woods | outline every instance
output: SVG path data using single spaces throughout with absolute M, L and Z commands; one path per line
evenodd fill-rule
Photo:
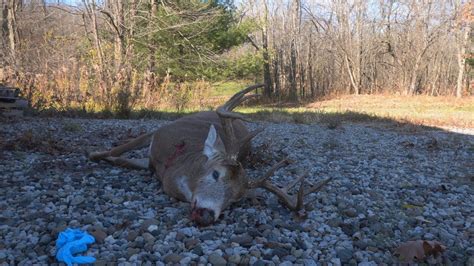
M 465 78 L 464 73 L 470 73 L 472 65 L 464 63 L 471 57 L 472 39 L 469 32 L 472 21 L 472 5 L 443 1 L 330 1 L 326 3 L 315 1 L 257 1 L 252 1 L 250 12 L 260 20 L 261 34 L 255 34 L 255 39 L 260 39 L 265 53 L 271 53 L 271 58 L 265 76 L 272 77 L 269 93 L 292 99 L 308 97 L 312 98 L 329 94 L 353 94 L 396 93 L 408 95 L 420 94 L 439 95 L 451 95 L 456 91 L 461 98 L 463 88 L 467 88 L 471 77 Z
M 451 95 L 461 96 L 472 94 L 472 39 L 473 5 L 467 1 L 360 1 L 249 0 L 236 2 L 230 1 L 201 1 L 197 0 L 163 1 L 148 0 L 63 2 L 2 0 L 2 26 L 0 83 L 20 87 L 34 108 L 64 110 L 73 108 L 88 111 L 109 110 L 126 115 L 132 109 L 144 109 L 171 108 L 180 111 L 192 105 L 200 109 L 212 107 L 212 102 L 202 101 L 212 93 L 214 83 L 226 81 L 265 82 L 264 94 L 268 101 L 309 101 L 332 95 L 352 94 Z

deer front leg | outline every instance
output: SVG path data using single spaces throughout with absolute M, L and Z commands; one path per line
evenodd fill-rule
M 102 159 L 114 165 L 121 167 L 135 169 L 149 169 L 149 159 L 147 158 L 136 159 L 132 159 L 120 157 L 115 157 L 109 156 Z

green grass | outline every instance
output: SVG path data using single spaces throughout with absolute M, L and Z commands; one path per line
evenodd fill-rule
M 251 84 L 253 82 L 241 80 L 243 81 L 229 81 L 217 82 L 212 84 L 214 89 L 211 91 L 210 96 L 213 97 L 229 97 L 233 95 L 243 89 L 246 85 Z

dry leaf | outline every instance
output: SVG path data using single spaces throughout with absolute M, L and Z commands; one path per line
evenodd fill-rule
M 400 143 L 406 148 L 411 148 L 415 147 L 415 144 L 411 142 L 407 141 L 404 141 Z
M 420 207 L 415 205 L 409 204 L 408 203 L 401 206 L 405 209 L 411 209 L 418 208 Z
M 426 219 L 422 216 L 418 216 L 416 217 L 415 218 L 415 219 L 421 222 L 429 223 L 433 223 L 432 222 Z
M 445 251 L 446 247 L 440 243 L 436 241 L 416 240 L 418 241 L 409 241 L 402 244 L 393 252 L 397 255 L 400 255 L 400 260 L 407 262 L 412 262 L 416 259 L 417 260 L 422 260 L 431 255 L 436 256 L 440 254 Z

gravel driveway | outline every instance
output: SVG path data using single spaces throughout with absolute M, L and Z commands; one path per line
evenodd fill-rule
M 310 171 L 309 181 L 314 182 L 331 176 L 334 180 L 321 191 L 311 196 L 306 219 L 299 218 L 280 205 L 273 195 L 258 192 L 259 204 L 246 198 L 225 211 L 222 219 L 212 226 L 201 228 L 194 226 L 189 220 L 190 205 L 170 198 L 162 192 L 160 183 L 151 177 L 149 172 L 123 169 L 111 166 L 104 162 L 96 163 L 87 160 L 84 152 L 107 148 L 169 122 L 153 120 L 103 120 L 26 118 L 17 122 L 0 121 L 0 167 L 1 183 L 0 206 L 0 264 L 55 264 L 55 240 L 58 233 L 68 227 L 81 228 L 96 236 L 96 243 L 91 245 L 87 253 L 97 258 L 100 266 L 112 261 L 124 265 L 144 263 L 190 263 L 276 265 L 302 264 L 307 265 L 369 265 L 392 264 L 398 261 L 392 251 L 402 242 L 421 239 L 436 240 L 448 247 L 442 258 L 427 260 L 431 262 L 461 264 L 474 262 L 474 135 L 438 131 L 429 131 L 415 127 L 373 124 L 343 124 L 334 129 L 318 124 L 309 125 L 257 123 L 249 127 L 267 127 L 254 141 L 255 152 L 247 169 L 250 177 L 256 178 L 278 160 L 287 156 L 296 162 L 278 171 L 273 178 L 274 182 L 284 184 L 306 170 Z

